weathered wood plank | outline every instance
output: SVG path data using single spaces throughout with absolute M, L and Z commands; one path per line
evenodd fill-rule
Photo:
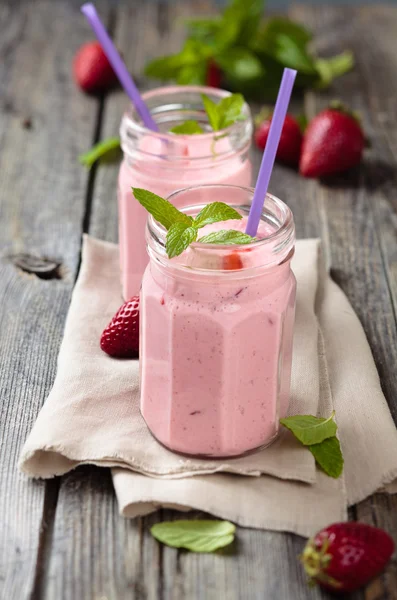
M 56 501 L 57 483 L 30 482 L 16 470 L 21 447 L 53 382 L 56 366 L 56 359 L 79 257 L 82 215 L 84 211 L 84 189 L 87 177 L 76 162 L 76 148 L 92 137 L 95 114 L 90 99 L 81 98 L 70 78 L 70 65 L 74 50 L 84 37 L 83 27 L 69 3 L 54 3 L 48 0 L 37 2 L 2 2 L 0 6 L 0 171 L 0 324 L 0 383 L 1 405 L 0 434 L 0 470 L 2 483 L 0 493 L 0 597 L 12 600 L 25 600 L 40 586 L 40 568 L 36 568 L 37 560 L 45 561 L 46 538 L 52 524 L 47 519 L 52 514 Z M 21 251 L 35 255 L 54 258 L 62 262 L 62 278 L 45 281 L 16 269 L 8 255 Z M 22 123 L 28 116 L 31 120 L 31 129 L 25 128 Z
M 161 550 L 148 531 L 150 524 L 159 519 L 158 513 L 147 519 L 125 520 L 118 515 L 117 505 L 109 474 L 101 470 L 81 469 L 62 478 L 54 529 L 52 550 L 43 595 L 50 600 L 60 597 L 70 600 L 77 598 L 138 598 L 157 599 L 161 597 L 162 579 Z M 140 73 L 148 57 L 155 55 L 156 48 L 163 47 L 165 52 L 176 50 L 182 38 L 171 34 L 171 25 L 185 9 L 186 4 L 181 1 L 168 5 L 158 2 L 141 2 L 137 1 L 120 4 L 109 17 L 114 29 L 114 38 L 134 76 Z M 93 189 L 92 209 L 89 220 L 89 232 L 98 237 L 112 241 L 117 241 L 117 201 L 116 197 L 118 165 L 102 163 L 96 173 Z M 117 135 L 122 114 L 128 104 L 125 95 L 121 91 L 110 94 L 105 103 L 100 137 Z M 90 143 L 86 140 L 79 150 L 83 151 Z M 145 84 L 138 76 L 136 80 L 140 84 Z M 87 40 L 91 37 L 87 28 Z
M 371 139 L 371 148 L 363 165 L 348 177 L 342 177 L 333 187 L 319 186 L 315 183 L 309 184 L 307 192 L 325 208 L 329 224 L 329 247 L 334 277 L 348 296 L 361 320 L 369 340 L 381 379 L 382 386 L 394 418 L 397 423 L 397 376 L 395 368 L 397 357 L 396 301 L 397 297 L 397 273 L 396 268 L 397 246 L 397 205 L 395 192 L 397 155 L 396 150 L 397 128 L 394 98 L 397 90 L 393 75 L 397 67 L 397 60 L 393 49 L 397 32 L 397 10 L 384 6 L 371 6 L 353 10 L 325 7 L 315 12 L 303 7 L 295 10 L 295 16 L 315 30 L 320 41 L 330 53 L 346 46 L 354 51 L 357 65 L 354 71 L 335 83 L 333 92 L 324 96 L 310 94 L 307 102 L 309 110 L 313 114 L 325 106 L 333 96 L 339 98 L 361 113 L 365 129 Z M 360 503 L 354 511 L 357 519 L 386 528 L 397 542 L 396 519 L 397 497 L 377 495 Z M 397 597 L 397 572 L 394 563 L 386 572 L 368 587 L 365 593 L 366 600 Z

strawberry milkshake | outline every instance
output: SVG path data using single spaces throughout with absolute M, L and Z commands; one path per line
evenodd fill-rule
M 164 445 L 175 452 L 204 457 L 237 456 L 269 444 L 277 436 L 280 418 L 286 415 L 289 397 L 296 282 L 290 264 L 294 249 L 295 235 L 292 215 L 286 204 L 268 194 L 256 241 L 246 245 L 222 245 L 193 243 L 180 255 L 170 260 L 165 252 L 165 229 L 150 216 L 146 233 L 150 262 L 143 277 L 141 297 L 140 364 L 141 370 L 141 412 L 151 432 Z M 205 204 L 216 201 L 225 202 L 236 209 L 244 218 L 208 225 L 200 231 L 200 236 L 222 228 L 244 231 L 253 191 L 249 188 L 211 185 L 185 189 L 171 195 L 170 202 L 185 207 L 183 212 L 195 216 Z
M 148 261 L 145 245 L 145 228 L 147 213 L 134 199 L 131 193 L 131 187 L 148 189 L 165 198 L 176 190 L 189 186 L 209 183 L 247 186 L 251 184 L 251 163 L 248 156 L 252 132 L 252 120 L 248 105 L 244 104 L 242 111 L 243 119 L 220 131 L 211 131 L 200 94 L 207 94 L 215 103 L 228 96 L 229 92 L 208 87 L 174 86 L 156 89 L 142 95 L 161 132 L 153 132 L 143 126 L 137 114 L 133 108 L 123 116 L 120 132 L 124 158 L 120 168 L 118 187 L 120 263 L 123 297 L 128 298 L 139 293 L 143 273 Z M 169 133 L 170 129 L 188 120 L 196 120 L 205 133 L 193 135 L 178 135 Z M 182 202 L 183 198 L 176 198 L 176 202 Z

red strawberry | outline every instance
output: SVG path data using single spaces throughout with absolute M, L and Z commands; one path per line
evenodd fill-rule
M 299 125 L 295 118 L 288 114 L 285 119 L 277 152 L 277 158 L 279 161 L 293 166 L 298 165 L 302 142 L 302 133 Z M 264 150 L 268 137 L 272 118 L 269 116 L 259 124 L 255 132 L 254 137 L 256 144 L 260 150 Z
M 206 80 L 206 86 L 212 87 L 219 88 L 221 84 L 222 76 L 222 72 L 218 66 L 213 59 L 209 59 L 207 67 Z
M 238 252 L 231 252 L 233 253 L 227 255 L 223 257 L 223 262 L 222 266 L 224 270 L 237 270 L 242 268 L 243 267 L 243 263 L 240 256 L 239 256 Z
M 305 570 L 312 582 L 316 582 L 326 589 L 343 592 L 353 591 L 363 586 L 383 570 L 394 551 L 394 543 L 391 537 L 383 530 L 358 522 L 335 523 L 317 533 L 315 537 L 308 541 L 301 557 Z
M 306 177 L 322 177 L 344 171 L 358 164 L 361 160 L 365 144 L 364 134 L 358 120 L 352 115 L 339 107 L 324 110 L 313 119 L 306 130 L 303 141 L 299 169 L 301 174 Z
M 121 358 L 134 358 L 138 357 L 139 351 L 139 296 L 133 296 L 130 300 L 124 303 L 117 312 L 103 332 L 101 337 L 100 344 L 102 350 L 111 356 Z
M 86 92 L 93 94 L 106 91 L 112 87 L 117 82 L 117 78 L 99 42 L 94 41 L 85 44 L 79 49 L 74 58 L 73 63 L 73 72 L 76 83 Z

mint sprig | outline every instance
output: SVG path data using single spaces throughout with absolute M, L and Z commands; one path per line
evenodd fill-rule
M 241 94 L 232 94 L 222 99 L 219 103 L 215 103 L 209 96 L 203 94 L 201 95 L 205 111 L 207 115 L 208 121 L 213 131 L 218 131 L 228 128 L 237 121 L 245 120 L 246 117 L 242 114 L 242 110 L 245 100 Z M 183 123 L 174 127 L 170 130 L 172 133 L 188 135 L 202 133 L 204 132 L 199 123 L 194 120 L 188 120 Z
M 238 120 L 244 120 L 245 118 L 241 113 L 244 103 L 244 98 L 242 94 L 236 93 L 224 98 L 217 104 L 212 101 L 208 96 L 202 94 L 203 103 L 211 126 L 215 132 L 228 127 Z
M 227 521 L 211 520 L 179 520 L 175 521 L 157 523 L 151 527 L 151 533 L 157 540 L 169 546 L 177 548 L 185 548 L 193 552 L 210 553 L 228 545 L 233 541 L 236 528 L 235 525 Z
M 222 87 L 240 92 L 247 96 L 263 101 L 265 94 L 270 101 L 275 99 L 284 67 L 297 68 L 299 72 L 295 86 L 304 88 L 321 87 L 328 87 L 333 79 L 349 71 L 354 65 L 352 52 L 346 52 L 330 58 L 318 58 L 312 51 L 312 34 L 306 27 L 287 18 L 274 16 L 263 19 L 265 7 L 265 0 L 230 0 L 222 12 L 214 17 L 191 19 L 187 22 L 187 38 L 181 50 L 176 54 L 156 59 L 147 65 L 145 71 L 146 75 L 166 81 L 172 79 L 181 84 L 206 84 L 209 63 L 214 64 L 221 70 L 224 82 Z
M 169 259 L 179 255 L 192 243 L 197 240 L 198 230 L 209 224 L 230 220 L 242 220 L 242 215 L 229 205 L 221 202 L 214 202 L 203 208 L 194 219 L 179 210 L 168 201 L 147 190 L 139 188 L 132 188 L 133 195 L 150 214 L 167 229 L 166 244 L 166 251 Z M 235 230 L 221 230 L 202 237 L 198 242 L 202 243 L 223 244 L 246 244 L 256 240 L 250 236 Z
M 317 463 L 326 474 L 334 478 L 338 478 L 342 474 L 344 461 L 339 442 L 336 436 L 337 428 L 337 423 L 334 421 L 335 411 L 327 419 L 323 418 L 318 418 L 311 415 L 298 415 L 280 419 L 280 423 L 291 431 L 296 438 L 311 451 Z

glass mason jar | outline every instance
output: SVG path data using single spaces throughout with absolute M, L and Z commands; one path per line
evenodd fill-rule
M 141 294 L 140 364 L 141 374 L 141 412 L 152 434 L 166 447 L 176 452 L 203 457 L 237 456 L 268 445 L 277 436 L 280 418 L 286 415 L 289 398 L 296 283 L 291 267 L 295 241 L 295 230 L 291 210 L 280 200 L 268 194 L 264 207 L 258 237 L 266 236 L 250 244 L 230 246 L 194 243 L 180 256 L 169 260 L 165 252 L 165 229 L 150 216 L 148 222 L 146 236 L 150 261 L 143 278 Z M 234 186 L 215 186 L 209 185 L 177 191 L 169 197 L 170 201 L 184 206 L 185 213 L 195 215 L 205 205 L 216 200 L 224 201 L 236 208 L 245 218 L 220 224 L 222 229 L 244 227 L 254 189 Z
M 210 129 L 201 96 L 204 93 L 217 103 L 231 93 L 213 88 L 185 86 L 162 87 L 145 93 L 143 97 L 159 127 L 160 132 L 154 132 L 144 127 L 134 108 L 130 108 L 123 116 L 120 129 L 121 141 L 124 157 L 120 168 L 118 184 L 120 263 L 123 295 L 125 299 L 139 293 L 143 273 L 148 261 L 145 244 L 145 229 L 147 213 L 132 195 L 131 187 L 147 189 L 163 197 L 167 197 L 176 190 L 191 185 L 206 183 L 226 183 L 245 186 L 251 185 L 251 164 L 249 155 L 252 133 L 252 120 L 249 106 L 245 104 L 242 112 L 246 118 L 221 131 L 214 132 Z M 186 136 L 166 133 L 173 127 L 189 119 L 197 120 L 206 133 Z

